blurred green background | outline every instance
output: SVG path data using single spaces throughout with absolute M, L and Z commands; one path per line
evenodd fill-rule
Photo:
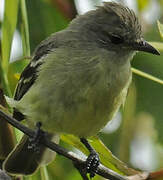
M 52 33 L 64 29 L 68 24 L 78 13 L 80 14 L 96 7 L 94 6 L 102 4 L 102 0 L 26 0 L 17 0 L 13 1 L 9 0 L 4 1 L 0 0 L 1 11 L 0 16 L 1 45 L 0 58 L 1 62 L 0 71 L 0 88 L 4 90 L 5 94 L 12 96 L 17 82 L 21 72 L 29 61 L 29 58 L 37 45 Z M 151 171 L 157 170 L 163 167 L 163 85 L 135 74 L 133 74 L 133 82 L 130 88 L 125 106 L 121 110 L 114 119 L 98 135 L 98 136 L 117 158 L 128 164 L 128 166 L 137 169 Z M 156 56 L 142 52 L 137 54 L 132 62 L 133 67 L 157 77 L 163 80 L 163 52 L 163 40 L 160 35 L 157 25 L 157 19 L 163 24 L 163 0 L 136 0 L 130 1 L 121 0 L 121 2 L 134 9 L 142 24 L 145 39 L 150 42 L 161 42 L 157 47 L 161 51 L 161 56 Z M 56 160 L 46 168 L 44 167 L 34 175 L 27 177 L 21 177 L 22 179 L 31 180 L 41 179 L 44 180 L 62 180 L 71 180 L 82 179 L 70 161 L 61 156 L 57 156 Z M 78 153 L 80 152 L 70 146 L 77 140 L 67 136 L 62 137 L 61 145 Z M 4 150 L 2 140 L 5 134 L 0 131 L 0 149 Z M 103 152 L 103 145 L 98 147 L 95 143 L 95 148 Z M 113 163 L 113 158 L 110 162 L 106 162 L 107 166 L 111 168 Z M 116 171 L 128 175 L 125 171 L 112 168 Z M 101 176 L 96 176 L 94 180 L 102 180 Z M 4 157 L 0 154 L 2 161 Z M 3 14 L 2 7 L 5 7 Z M 0 121 L 0 127 L 2 127 L 1 120 Z M 14 39 L 12 43 L 13 35 Z M 9 127 L 8 131 L 11 131 Z

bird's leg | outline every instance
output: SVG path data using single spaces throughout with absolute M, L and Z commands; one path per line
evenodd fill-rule
M 34 137 L 33 138 L 29 138 L 29 143 L 28 148 L 30 149 L 34 149 L 34 151 L 38 151 L 39 153 L 40 147 L 40 142 L 43 137 L 44 137 L 45 133 L 45 132 L 41 130 L 42 123 L 41 122 L 37 122 L 36 124 L 36 128 Z
M 81 176 L 83 180 L 89 180 L 89 178 L 87 177 L 87 173 L 86 170 L 84 165 L 83 167 L 83 164 L 76 163 L 74 160 L 73 164 L 76 169 L 77 169 Z
M 98 154 L 95 150 L 89 143 L 85 138 L 80 138 L 81 141 L 89 151 L 90 153 L 90 154 L 87 159 L 86 162 L 86 167 L 87 171 L 90 175 L 91 178 L 94 177 L 97 172 L 97 169 L 100 163 L 99 155 Z

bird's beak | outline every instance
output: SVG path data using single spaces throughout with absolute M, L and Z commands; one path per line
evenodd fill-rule
M 133 47 L 134 49 L 135 50 L 142 51 L 150 53 L 157 55 L 160 55 L 159 51 L 157 50 L 147 42 L 145 40 L 141 40 L 141 41 L 135 43 Z

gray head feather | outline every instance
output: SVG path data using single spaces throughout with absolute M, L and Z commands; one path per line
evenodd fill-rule
M 109 14 L 113 14 L 117 20 L 123 28 L 126 27 L 126 32 L 124 32 L 124 36 L 126 33 L 134 35 L 136 39 L 140 37 L 142 32 L 140 23 L 133 10 L 132 10 L 127 7 L 123 6 L 123 5 L 111 2 L 104 2 L 104 6 L 98 8 L 102 8 L 106 10 Z
M 111 2 L 105 2 L 104 5 L 99 7 L 95 10 L 90 11 L 83 15 L 79 16 L 74 20 L 71 23 L 68 29 L 74 32 L 77 32 L 77 36 L 82 42 L 91 43 L 96 43 L 97 46 L 104 48 L 110 51 L 122 52 L 128 53 L 132 51 L 142 51 L 158 55 L 161 54 L 157 50 L 143 39 L 142 36 L 141 26 L 138 19 L 135 14 L 134 11 L 129 9 L 129 8 L 117 3 Z
M 141 26 L 134 12 L 127 7 L 124 6 L 120 4 L 111 2 L 105 2 L 104 5 L 99 7 L 95 10 L 90 11 L 84 14 L 79 16 L 72 21 L 69 27 L 69 29 L 73 29 L 80 31 L 80 36 L 84 38 L 88 41 L 94 41 L 98 39 L 106 43 L 112 43 L 112 39 L 115 40 L 119 38 L 120 41 L 124 41 L 122 47 L 129 46 L 127 45 L 132 43 L 130 42 L 135 42 L 140 40 L 141 38 Z M 117 47 L 114 48 L 114 43 L 112 47 L 110 48 L 117 49 Z M 117 43 L 118 45 L 118 40 Z

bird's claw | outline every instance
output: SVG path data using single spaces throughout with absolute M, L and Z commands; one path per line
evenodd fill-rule
M 86 169 L 89 174 L 90 174 L 90 178 L 93 178 L 97 172 L 98 168 L 98 167 L 100 163 L 99 155 L 95 152 L 91 152 L 86 161 Z
M 30 138 L 29 137 L 29 142 L 28 147 L 29 149 L 33 149 L 35 152 L 39 152 L 40 150 L 40 142 L 42 138 L 44 135 L 44 131 L 41 130 L 41 127 L 42 125 L 39 121 L 36 125 L 36 128 L 34 137 Z

